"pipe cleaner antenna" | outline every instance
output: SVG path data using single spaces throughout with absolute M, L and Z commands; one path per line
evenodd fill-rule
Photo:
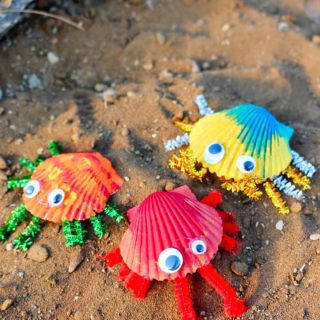
M 197 105 L 199 112 L 200 115 L 205 116 L 213 114 L 214 112 L 210 107 L 204 95 L 198 95 L 195 99 L 195 104 Z

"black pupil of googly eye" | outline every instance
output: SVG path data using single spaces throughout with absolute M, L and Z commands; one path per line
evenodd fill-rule
M 177 256 L 173 255 L 172 255 L 168 257 L 167 258 L 165 262 L 166 267 L 171 271 L 177 270 L 180 266 L 181 264 L 180 260 Z
M 250 171 L 254 169 L 254 163 L 251 161 L 245 161 L 244 164 L 244 168 L 246 171 Z
M 205 249 L 203 245 L 201 244 L 197 244 L 196 246 L 196 250 L 199 254 L 200 253 L 204 252 Z
M 222 150 L 222 146 L 220 144 L 216 143 L 215 144 L 211 144 L 209 147 L 209 152 L 212 154 L 217 154 L 221 152 Z
M 32 185 L 30 185 L 26 187 L 25 192 L 26 195 L 32 195 L 35 189 L 36 188 Z
M 63 198 L 61 194 L 56 194 L 54 197 L 54 201 L 53 199 L 54 204 L 57 204 L 61 202 L 62 198 Z

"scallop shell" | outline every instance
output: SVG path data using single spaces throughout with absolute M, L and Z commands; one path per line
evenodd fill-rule
M 133 209 L 129 210 L 128 215 L 131 223 L 128 229 L 124 235 L 120 244 L 120 249 L 121 255 L 126 265 L 133 271 L 143 277 L 150 279 L 162 280 L 179 278 L 195 272 L 200 267 L 208 264 L 217 251 L 222 238 L 222 222 L 220 217 L 215 209 L 199 202 L 191 191 L 186 185 L 170 192 L 155 192 L 148 196 L 143 202 Z M 171 274 L 164 273 L 158 266 L 158 258 L 161 252 L 167 248 L 175 248 L 181 252 L 184 260 L 181 269 L 175 273 Z M 207 245 L 207 250 L 205 254 L 197 255 L 193 254 L 191 250 L 191 242 L 197 239 L 202 239 Z
M 24 194 L 24 202 L 28 211 L 39 218 L 57 223 L 61 223 L 66 220 L 85 220 L 90 218 L 98 213 L 103 211 L 110 195 L 118 191 L 123 182 L 122 178 L 114 170 L 110 161 L 98 153 L 71 153 L 57 155 L 46 160 L 37 167 L 30 180 L 36 180 L 40 182 L 40 192 L 33 198 L 27 198 Z M 65 193 L 64 201 L 59 205 L 51 208 L 48 203 L 48 194 L 54 189 L 63 189 Z
M 190 134 L 190 147 L 197 160 L 207 167 L 211 173 L 215 173 L 219 177 L 224 177 L 228 179 L 240 180 L 245 177 L 246 173 L 241 172 L 237 167 L 237 159 L 242 155 L 250 155 L 255 159 L 256 167 L 253 174 L 264 179 L 271 178 L 281 173 L 291 163 L 291 150 L 289 144 L 290 139 L 293 133 L 293 129 L 279 122 L 270 112 L 263 108 L 255 105 L 245 104 L 207 116 L 199 120 L 194 126 Z M 210 165 L 206 163 L 203 157 L 206 147 L 212 143 L 220 143 L 224 146 L 225 152 L 224 158 L 215 164 Z

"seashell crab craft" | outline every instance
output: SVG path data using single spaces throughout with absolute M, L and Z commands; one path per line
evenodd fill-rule
M 211 285 L 224 300 L 224 308 L 227 315 L 231 317 L 241 316 L 248 308 L 246 302 L 239 299 L 236 292 L 217 271 L 210 262 L 218 251 L 219 247 L 229 252 L 235 251 L 237 244 L 236 236 L 239 231 L 239 227 L 234 221 L 235 215 L 214 209 L 221 202 L 222 195 L 216 191 L 212 192 L 200 202 L 186 185 L 169 192 L 154 192 L 138 205 L 127 212 L 130 224 L 121 241 L 119 246 L 103 257 L 107 265 L 111 267 L 117 264 L 122 264 L 118 270 L 118 278 L 123 281 L 124 287 L 131 291 L 135 298 L 145 298 L 152 281 L 159 281 L 170 280 L 174 282 L 175 293 L 179 311 L 183 320 L 194 320 L 198 319 L 194 310 L 189 290 L 188 275 L 197 272 Z
M 50 142 L 49 147 L 52 157 L 45 160 L 40 157 L 33 161 L 25 159 L 20 160 L 21 165 L 33 173 L 20 178 L 8 178 L 8 189 L 23 188 L 23 203 L 11 212 L 10 216 L 0 228 L 0 241 L 5 241 L 17 228 L 20 223 L 28 218 L 27 210 L 32 214 L 31 222 L 13 241 L 13 247 L 25 251 L 31 246 L 34 240 L 41 230 L 42 220 L 46 220 L 62 225 L 67 247 L 84 244 L 87 232 L 81 222 L 88 219 L 91 223 L 95 234 L 101 239 L 107 231 L 107 227 L 104 222 L 102 212 L 113 218 L 119 223 L 123 218 L 119 213 L 118 208 L 112 204 L 107 204 L 110 195 L 118 191 L 124 181 L 113 168 L 111 162 L 99 153 L 60 153 L 60 145 L 56 142 Z
M 226 110 L 215 112 L 209 107 L 204 97 L 200 95 L 195 99 L 200 115 L 205 116 L 194 123 L 179 121 L 175 122 L 176 126 L 187 133 L 168 141 L 165 146 L 167 152 L 183 146 L 178 155 L 174 155 L 169 162 L 169 167 L 187 173 L 190 177 L 202 181 L 210 173 L 216 175 L 222 183 L 222 187 L 233 192 L 242 192 L 254 201 L 259 199 L 263 196 L 262 186 L 274 205 L 281 214 L 289 214 L 289 208 L 281 196 L 280 191 L 299 200 L 304 198 L 303 191 L 310 189 L 311 179 L 317 169 L 294 150 L 291 150 L 289 142 L 293 134 L 294 130 L 280 122 L 266 109 L 252 104 L 245 104 Z

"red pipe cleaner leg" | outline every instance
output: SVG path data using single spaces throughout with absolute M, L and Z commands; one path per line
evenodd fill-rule
M 238 299 L 236 291 L 232 288 L 228 282 L 222 277 L 212 265 L 208 265 L 198 269 L 198 270 L 202 277 L 213 287 L 214 287 L 217 292 L 224 300 L 224 308 L 227 315 L 231 317 L 236 317 L 242 315 L 248 308 L 246 302 Z
M 217 210 L 220 216 L 223 220 L 225 222 L 232 222 L 230 223 L 234 222 L 235 218 L 235 214 L 231 212 L 226 212 L 219 210 Z
M 228 235 L 237 236 L 240 230 L 240 226 L 238 224 L 234 223 L 227 222 L 223 222 L 223 233 Z
M 210 206 L 214 207 L 214 208 L 222 202 L 222 195 L 219 191 L 215 190 L 211 192 L 206 196 L 204 197 L 199 201 Z
M 238 251 L 237 248 L 238 241 L 235 239 L 226 235 L 223 235 L 222 238 L 221 242 L 219 246 L 219 247 L 227 252 L 232 253 L 234 253 Z
M 117 275 L 119 280 L 125 280 L 128 275 L 129 275 L 131 271 L 125 263 L 123 263 L 118 270 L 118 274 Z
M 190 295 L 188 279 L 186 278 L 179 278 L 174 280 L 174 284 L 176 299 L 179 311 L 180 311 L 181 317 L 182 320 L 195 320 L 198 318 L 197 317 L 193 308 L 192 300 Z
M 111 251 L 106 255 L 102 258 L 104 259 L 107 266 L 111 267 L 122 262 L 123 260 L 121 256 L 119 247 L 117 247 Z
M 131 271 L 126 278 L 124 282 L 124 287 L 131 291 L 134 297 L 140 299 L 141 299 L 145 298 L 148 292 L 151 282 L 151 280 L 145 278 Z

